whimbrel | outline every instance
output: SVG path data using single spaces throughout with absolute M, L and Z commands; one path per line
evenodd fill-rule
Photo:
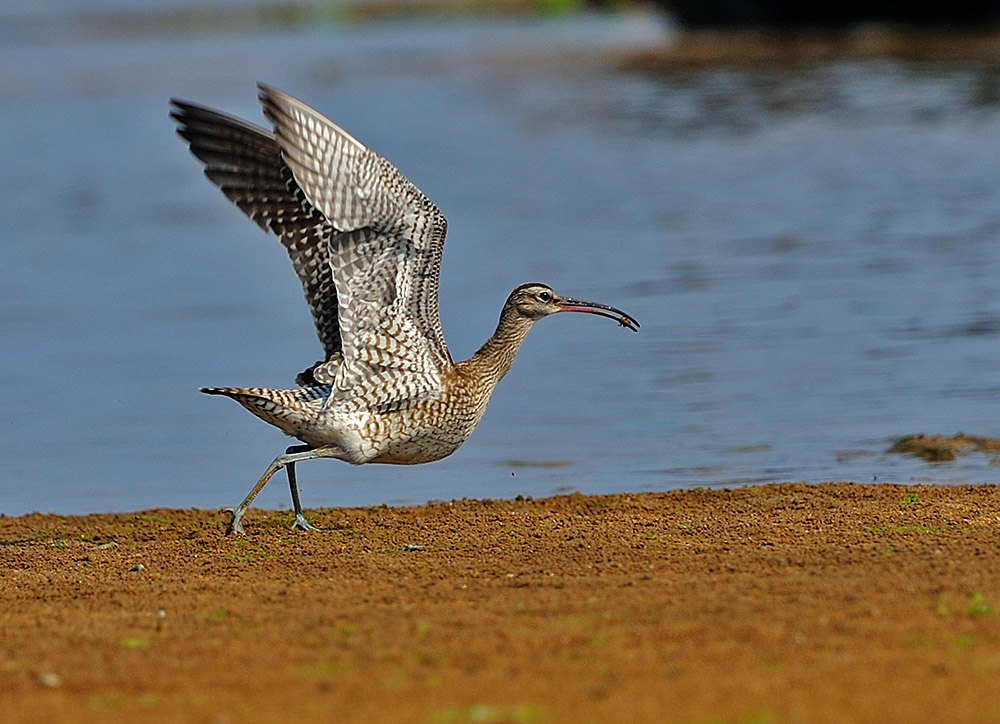
M 304 517 L 297 490 L 295 463 L 312 458 L 333 458 L 352 463 L 414 464 L 435 461 L 452 453 L 469 437 L 483 415 L 494 388 L 510 369 L 517 351 L 534 322 L 557 312 L 583 312 L 605 316 L 636 332 L 639 325 L 631 316 L 613 307 L 562 297 L 542 283 L 523 284 L 512 291 L 504 304 L 496 331 L 471 358 L 454 364 L 444 338 L 438 314 L 438 278 L 446 228 L 446 218 L 432 202 L 387 161 L 312 108 L 274 88 L 259 83 L 259 97 L 273 133 L 222 112 L 174 99 L 172 116 L 194 155 L 204 163 L 206 176 L 259 226 L 279 237 L 303 286 L 325 357 L 297 376 L 295 389 L 224 387 L 201 388 L 204 393 L 231 397 L 255 415 L 302 442 L 276 457 L 233 513 L 226 533 L 243 533 L 242 521 L 255 496 L 278 470 L 286 469 L 295 515 L 293 528 L 315 530 Z

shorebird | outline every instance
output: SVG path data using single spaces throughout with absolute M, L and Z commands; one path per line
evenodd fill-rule
M 293 529 L 316 530 L 304 517 L 296 482 L 295 463 L 314 458 L 333 458 L 352 463 L 418 464 L 438 460 L 454 452 L 470 435 L 482 417 L 496 385 L 510 369 L 518 349 L 534 322 L 557 312 L 582 312 L 605 316 L 636 332 L 636 319 L 614 307 L 562 297 L 543 283 L 522 284 L 513 290 L 503 306 L 496 330 L 470 359 L 453 363 L 439 322 L 438 279 L 447 221 L 439 209 L 389 162 L 312 108 L 276 88 L 257 84 L 264 115 L 275 126 L 272 132 L 213 109 L 173 98 L 171 115 L 194 155 L 204 164 L 206 176 L 255 223 L 279 237 L 301 282 L 325 356 L 296 377 L 296 389 L 209 387 L 200 392 L 233 398 L 253 414 L 301 441 L 276 457 L 233 513 L 226 534 L 243 534 L 243 519 L 254 498 L 276 472 L 286 469 L 295 515 Z

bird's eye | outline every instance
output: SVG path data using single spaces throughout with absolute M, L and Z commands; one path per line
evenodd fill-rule
M 552 294 L 547 291 L 543 291 L 538 294 L 539 300 L 546 303 L 552 301 Z

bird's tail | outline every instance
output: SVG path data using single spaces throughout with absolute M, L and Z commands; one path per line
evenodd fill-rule
M 277 427 L 289 435 L 299 437 L 303 430 L 303 424 L 315 418 L 316 413 L 329 391 L 328 385 L 288 390 L 261 388 L 214 387 L 200 388 L 201 393 L 224 396 L 232 398 L 257 417 Z

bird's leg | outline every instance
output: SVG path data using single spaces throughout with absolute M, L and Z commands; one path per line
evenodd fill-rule
M 285 453 L 276 457 L 259 480 L 236 509 L 232 511 L 232 518 L 227 529 L 227 535 L 244 533 L 242 522 L 243 517 L 257 495 L 264 486 L 275 473 L 282 468 L 299 461 L 324 456 L 324 454 L 306 446 L 293 446 Z M 297 502 L 297 488 L 293 485 L 293 502 Z M 294 476 L 290 476 L 290 483 L 294 480 Z
M 295 472 L 295 461 L 290 461 L 286 467 L 286 472 L 288 479 L 295 515 L 295 519 L 291 528 L 306 531 L 314 531 L 318 529 L 307 521 L 303 512 L 299 497 Z M 303 446 L 291 446 L 286 450 L 286 454 L 290 454 L 300 452 L 304 452 L 310 450 L 309 446 L 301 445 Z

